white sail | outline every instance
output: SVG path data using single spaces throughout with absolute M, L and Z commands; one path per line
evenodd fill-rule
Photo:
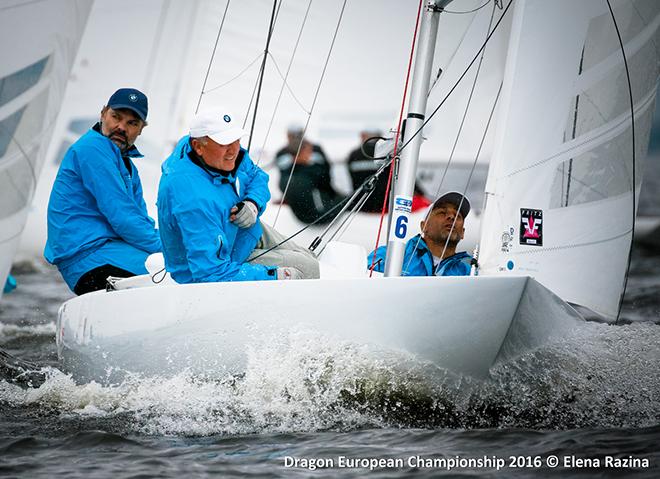
M 641 161 L 645 156 L 658 76 L 658 26 L 660 22 L 660 2 L 612 1 L 627 57 L 634 99 L 635 125 L 636 189 L 633 197 L 632 134 L 629 92 L 622 52 L 607 1 L 602 0 L 564 1 L 523 0 L 516 2 L 496 139 L 486 191 L 487 197 L 481 236 L 481 270 L 483 274 L 530 275 L 567 301 L 584 306 L 610 319 L 616 318 L 624 284 L 634 216 L 632 199 L 638 195 L 641 179 Z
M 62 99 L 70 71 L 91 6 L 91 1 L 59 0 L 46 2 L 16 1 L 0 6 L 0 42 L 3 46 L 0 60 L 0 296 L 27 216 L 28 211 Z
M 465 122 L 462 126 L 461 135 L 453 156 L 453 161 L 471 165 L 477 153 L 492 106 L 503 78 L 507 49 L 510 33 L 511 16 L 509 12 L 488 41 L 479 69 L 479 59 L 470 69 L 436 114 L 424 128 L 425 142 L 420 153 L 420 164 L 439 160 L 446 161 L 452 150 L 461 125 L 461 121 L 469 100 L 470 102 Z M 487 37 L 503 14 L 503 9 L 489 5 L 474 13 L 471 21 L 459 43 L 452 53 L 451 58 L 446 59 L 447 42 L 453 40 L 456 35 L 448 35 L 448 26 L 458 21 L 460 15 L 444 14 L 440 16 L 438 31 L 437 51 L 434 60 L 434 75 L 440 67 L 443 71 L 440 79 L 430 92 L 427 110 L 428 117 L 445 98 L 479 51 Z M 480 153 L 481 162 L 487 162 L 492 152 L 492 134 L 490 134 Z M 469 10 L 465 3 L 453 1 L 447 8 L 454 10 Z M 477 82 L 473 92 L 472 87 L 478 72 Z
M 53 130 L 53 136 L 15 260 L 29 260 L 42 257 L 46 240 L 47 212 L 48 199 L 61 162 L 67 149 L 97 121 L 103 104 L 116 89 L 125 86 L 135 87 L 145 92 L 149 99 L 149 124 L 137 141 L 138 148 L 146 156 L 138 165 L 148 211 L 152 217 L 157 217 L 155 203 L 161 163 L 185 128 L 183 112 L 188 110 L 198 92 L 189 91 L 185 78 L 192 74 L 195 45 L 190 42 L 197 19 L 204 15 L 201 6 L 202 0 L 175 2 L 155 0 L 136 2 L 119 0 L 112 2 L 96 2 L 90 12 L 85 32 L 81 39 L 79 51 L 71 71 L 71 76 L 58 118 Z M 120 23 L 124 31 L 139 32 L 140 41 L 136 43 L 134 35 L 120 35 L 113 39 L 112 48 L 108 48 L 106 33 Z M 194 71 L 200 77 L 203 70 Z M 185 98 L 189 104 L 182 105 Z

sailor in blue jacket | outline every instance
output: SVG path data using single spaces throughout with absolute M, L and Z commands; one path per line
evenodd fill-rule
M 44 253 L 46 260 L 57 266 L 67 284 L 77 295 L 104 288 L 108 276 L 130 276 L 147 273 L 144 263 L 148 255 L 161 250 L 160 238 L 153 219 L 148 216 L 139 175 L 132 159 L 142 156 L 133 144 L 146 124 L 148 107 L 146 96 L 137 89 L 123 88 L 113 94 L 101 112 L 100 121 L 68 149 L 61 164 L 51 192 L 48 207 L 48 237 Z
M 402 269 L 402 276 L 469 276 L 473 259 L 467 252 L 456 252 L 457 245 L 464 236 L 464 220 L 470 210 L 470 204 L 467 198 L 457 192 L 448 192 L 437 199 L 433 204 L 426 220 L 421 222 L 422 234 L 414 236 L 406 244 Z M 386 246 L 381 246 L 375 252 L 375 260 L 374 271 L 384 272 L 386 250 Z M 368 256 L 368 267 L 371 267 L 374 260 L 374 251 Z
M 190 135 L 183 137 L 163 164 L 157 202 L 160 232 L 166 269 L 177 283 L 293 279 L 300 279 L 300 271 L 291 267 L 278 267 L 246 262 L 262 235 L 262 226 L 259 220 L 270 198 L 267 174 L 253 163 L 247 151 L 240 147 L 240 138 L 246 134 L 232 114 L 223 108 L 198 113 L 191 122 Z

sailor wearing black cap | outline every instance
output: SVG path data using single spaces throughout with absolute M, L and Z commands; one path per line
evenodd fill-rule
M 467 252 L 456 252 L 457 245 L 464 238 L 464 220 L 470 212 L 470 203 L 465 196 L 457 192 L 448 192 L 439 197 L 432 205 L 426 219 L 420 225 L 422 233 L 411 238 L 406 245 L 402 270 L 402 276 L 469 276 L 473 259 Z M 385 266 L 386 246 L 382 246 L 368 256 L 368 267 L 374 266 L 374 271 L 383 272 Z

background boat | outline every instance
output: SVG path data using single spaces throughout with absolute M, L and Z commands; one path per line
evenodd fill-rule
M 0 42 L 3 46 L 0 64 L 0 296 L 15 255 L 25 224 L 64 92 L 91 6 L 90 1 L 58 0 L 43 4 L 19 0 L 4 3 L 0 8 Z

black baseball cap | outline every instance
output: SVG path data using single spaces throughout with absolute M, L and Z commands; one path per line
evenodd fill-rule
M 463 217 L 464 219 L 469 213 L 471 208 L 469 200 L 462 194 L 458 192 L 453 191 L 442 194 L 438 199 L 436 199 L 431 208 L 431 211 L 438 207 L 441 203 L 449 203 L 454 204 Z

